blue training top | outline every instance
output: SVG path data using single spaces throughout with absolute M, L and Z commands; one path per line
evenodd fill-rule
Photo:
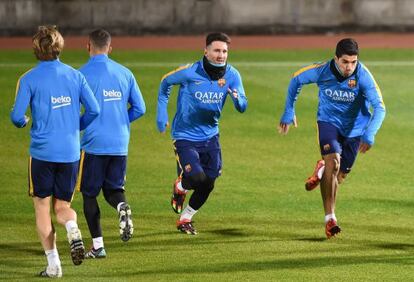
M 128 147 L 130 136 L 130 123 L 142 116 L 145 112 L 146 108 L 142 95 L 132 72 L 125 67 L 110 59 L 104 54 L 100 54 L 92 57 L 80 70 L 84 75 L 96 97 L 101 109 L 101 114 L 85 130 L 81 141 L 82 149 L 91 154 L 102 155 L 115 155 L 126 156 L 128 152 Z M 128 109 L 128 102 L 130 106 Z
M 323 63 L 310 65 L 299 70 L 295 73 L 289 84 L 284 114 L 282 115 L 281 122 L 288 124 L 293 123 L 293 118 L 295 114 L 294 106 L 302 86 L 305 84 L 316 83 L 319 88 L 319 100 L 317 116 L 317 120 L 327 122 L 338 128 L 340 133 L 345 137 L 354 137 L 361 136 L 362 141 L 370 145 L 374 144 L 374 138 L 382 123 L 385 116 L 385 107 L 379 87 L 368 69 L 359 61 L 353 74 L 346 78 L 341 75 L 337 69 L 334 60 Z M 373 115 L 370 111 L 371 106 L 373 110 Z
M 30 103 L 32 118 L 30 154 L 33 158 L 45 161 L 54 162 L 74 162 L 80 159 L 80 151 L 79 132 L 91 123 L 99 115 L 99 106 L 83 75 L 78 71 L 58 60 L 50 61 L 40 61 L 38 65 L 21 76 L 17 83 L 15 104 L 11 113 L 11 119 L 15 126 L 23 128 L 26 124 L 25 113 Z M 86 110 L 80 118 L 80 106 L 81 102 Z
M 233 66 L 227 65 L 226 71 L 224 77 L 218 80 L 211 80 L 203 66 L 203 59 L 193 64 L 180 67 L 164 76 L 161 81 L 158 95 L 157 122 L 158 130 L 161 132 L 165 131 L 165 126 L 168 121 L 168 117 L 167 106 L 173 85 L 180 85 L 177 102 L 177 110 L 173 121 L 171 135 L 174 140 L 205 141 L 219 133 L 218 125 L 221 112 L 226 100 L 227 96 L 230 96 L 236 109 L 241 113 L 245 111 L 247 107 L 247 99 L 245 95 L 240 74 Z M 238 97 L 234 99 L 233 95 L 228 93 L 229 88 L 232 90 L 236 89 L 238 93 Z

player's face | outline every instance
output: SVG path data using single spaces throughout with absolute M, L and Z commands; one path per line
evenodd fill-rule
M 212 43 L 205 48 L 205 55 L 208 60 L 213 63 L 218 64 L 222 64 L 226 63 L 228 54 L 228 47 L 227 43 L 220 41 L 213 41 Z
M 358 56 L 356 55 L 343 55 L 339 58 L 335 56 L 335 61 L 337 65 L 341 71 L 344 76 L 347 77 L 351 75 L 354 71 L 357 65 L 358 60 Z

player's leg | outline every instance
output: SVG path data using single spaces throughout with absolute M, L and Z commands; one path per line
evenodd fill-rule
M 47 277 L 62 277 L 62 272 L 61 263 L 56 245 L 56 233 L 52 221 L 50 213 L 50 201 L 53 190 L 54 172 L 54 164 L 30 158 L 29 163 L 29 195 L 33 197 L 33 201 L 34 205 L 36 222 L 36 229 L 47 258 L 48 264 L 44 271 L 40 271 L 40 276 Z
M 53 207 L 56 216 L 57 222 L 66 227 L 68 241 L 70 245 L 71 255 L 72 260 L 75 265 L 81 264 L 84 258 L 85 252 L 84 246 L 80 230 L 79 230 L 77 222 L 77 214 L 71 207 L 71 203 L 73 196 L 77 178 L 79 165 L 79 161 L 71 163 L 61 163 L 57 164 L 57 170 L 55 176 Z
M 339 184 L 343 183 L 345 179 L 350 172 L 358 154 L 358 151 L 360 143 L 360 137 L 355 137 L 351 138 L 344 138 L 341 142 L 342 148 L 341 161 L 340 170 L 338 174 L 338 184 Z
M 337 223 L 337 219 L 335 214 L 336 198 L 338 186 L 338 179 L 337 181 L 340 165 L 340 155 L 342 151 L 341 145 L 338 140 L 340 136 L 337 128 L 330 124 L 325 122 L 318 122 L 319 135 L 320 149 L 325 163 L 325 167 L 321 182 L 321 193 L 325 214 L 325 233 L 328 238 L 334 236 L 341 231 L 341 230 Z
M 189 184 L 194 190 L 190 198 L 189 203 L 182 213 L 177 225 L 178 229 L 188 234 L 196 234 L 197 232 L 192 223 L 192 218 L 195 214 L 205 203 L 214 187 L 215 179 L 221 174 L 221 154 L 220 145 L 218 140 L 218 136 L 212 138 L 200 146 L 196 146 L 195 150 L 190 151 L 194 154 L 180 152 L 183 158 L 181 158 L 183 168 L 190 166 L 191 170 L 187 169 L 184 169 L 184 177 L 188 180 Z M 193 157 L 197 155 L 197 159 Z M 191 155 L 193 158 L 191 161 Z
M 176 159 L 177 177 L 173 184 L 172 194 L 170 202 L 172 208 L 175 213 L 179 214 L 182 212 L 187 193 L 192 190 L 190 182 L 188 178 L 184 174 L 184 167 L 182 167 L 179 154 L 178 155 L 176 144 L 178 144 L 181 152 L 184 149 L 181 149 L 182 145 L 188 143 L 185 141 L 174 141 L 173 148 L 174 146 L 174 151 Z M 187 164 L 187 168 L 186 166 L 185 169 L 190 170 L 191 168 L 191 164 Z
M 118 213 L 120 238 L 125 242 L 129 240 L 132 236 L 134 230 L 133 225 L 131 208 L 127 201 L 124 188 L 126 176 L 127 156 L 111 156 L 108 164 L 106 168 L 105 176 L 105 180 L 103 186 L 103 190 L 104 196 L 106 200 L 112 207 L 116 209 Z
M 89 251 L 85 253 L 85 258 L 102 258 L 106 257 L 100 220 L 100 210 L 97 198 L 103 185 L 104 181 L 106 166 L 108 162 L 108 157 L 90 154 L 82 152 L 81 162 L 82 166 L 80 170 L 78 178 L 80 182 L 78 181 L 77 185 L 82 193 L 83 199 L 83 210 L 85 218 L 87 222 L 93 245 Z

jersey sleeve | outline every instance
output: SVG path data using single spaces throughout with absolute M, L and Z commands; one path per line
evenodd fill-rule
M 242 113 L 246 110 L 248 102 L 247 103 L 247 98 L 245 94 L 244 88 L 242 83 L 242 79 L 238 71 L 234 69 L 234 78 L 232 82 L 229 86 L 231 91 L 237 90 L 238 96 L 237 98 L 233 97 L 234 96 L 230 94 L 231 97 L 235 108 L 237 108 L 235 109 L 241 113 Z
M 166 124 L 168 123 L 168 112 L 167 108 L 170 94 L 173 86 L 178 85 L 186 81 L 187 77 L 187 70 L 192 65 L 185 65 L 174 70 L 168 73 L 162 77 L 161 82 L 158 93 L 157 114 L 156 122 L 159 131 L 164 132 L 166 128 Z
M 308 66 L 301 69 L 294 73 L 288 87 L 286 100 L 284 112 L 280 120 L 283 123 L 289 124 L 293 123 L 295 112 L 295 103 L 303 85 L 308 84 L 315 83 L 317 82 L 322 71 L 322 66 L 325 64 L 313 64 Z
M 85 77 L 81 74 L 80 73 L 81 78 L 80 95 L 80 100 L 85 110 L 83 114 L 80 119 L 80 130 L 83 130 L 98 116 L 100 112 L 100 108 L 98 103 L 92 91 L 86 81 Z
M 14 125 L 19 128 L 25 127 L 29 119 L 25 114 L 28 107 L 30 103 L 31 98 L 31 94 L 30 87 L 26 79 L 25 80 L 22 75 L 19 79 L 17 83 L 16 89 L 15 102 L 10 115 L 11 120 Z
M 364 96 L 371 106 L 373 111 L 372 116 L 364 133 L 362 137 L 362 141 L 370 145 L 373 145 L 375 140 L 375 136 L 381 126 L 384 119 L 386 111 L 382 96 L 381 91 L 378 85 L 369 70 L 364 66 L 365 74 L 360 78 L 361 88 Z
M 129 105 L 130 103 L 130 107 L 128 110 L 129 121 L 132 122 L 137 119 L 144 115 L 146 111 L 146 106 L 141 92 L 136 80 L 132 74 L 131 73 L 130 82 L 130 93 L 128 101 Z

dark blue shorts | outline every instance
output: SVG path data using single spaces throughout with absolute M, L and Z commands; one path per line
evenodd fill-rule
M 107 190 L 124 190 L 124 187 L 126 174 L 127 156 L 120 156 L 98 155 L 89 154 L 82 151 L 81 158 L 80 181 L 78 189 L 87 196 L 92 197 L 97 197 L 102 189 Z
M 47 162 L 30 157 L 29 162 L 29 195 L 41 198 L 45 198 L 49 196 L 52 196 L 57 199 L 69 202 L 71 202 L 73 195 L 78 173 L 79 161 L 68 163 Z
M 360 136 L 356 137 L 348 138 L 341 135 L 336 127 L 331 124 L 326 122 L 318 121 L 319 141 L 321 154 L 326 155 L 332 153 L 338 153 L 341 157 L 340 170 L 345 173 L 349 173 L 354 163 L 357 156 L 360 143 Z
M 179 176 L 183 174 L 187 176 L 194 175 L 203 172 L 209 177 L 214 179 L 221 175 L 222 164 L 221 149 L 218 134 L 208 140 L 199 142 L 183 140 L 178 140 L 174 142 L 174 149 L 177 161 L 177 173 Z

